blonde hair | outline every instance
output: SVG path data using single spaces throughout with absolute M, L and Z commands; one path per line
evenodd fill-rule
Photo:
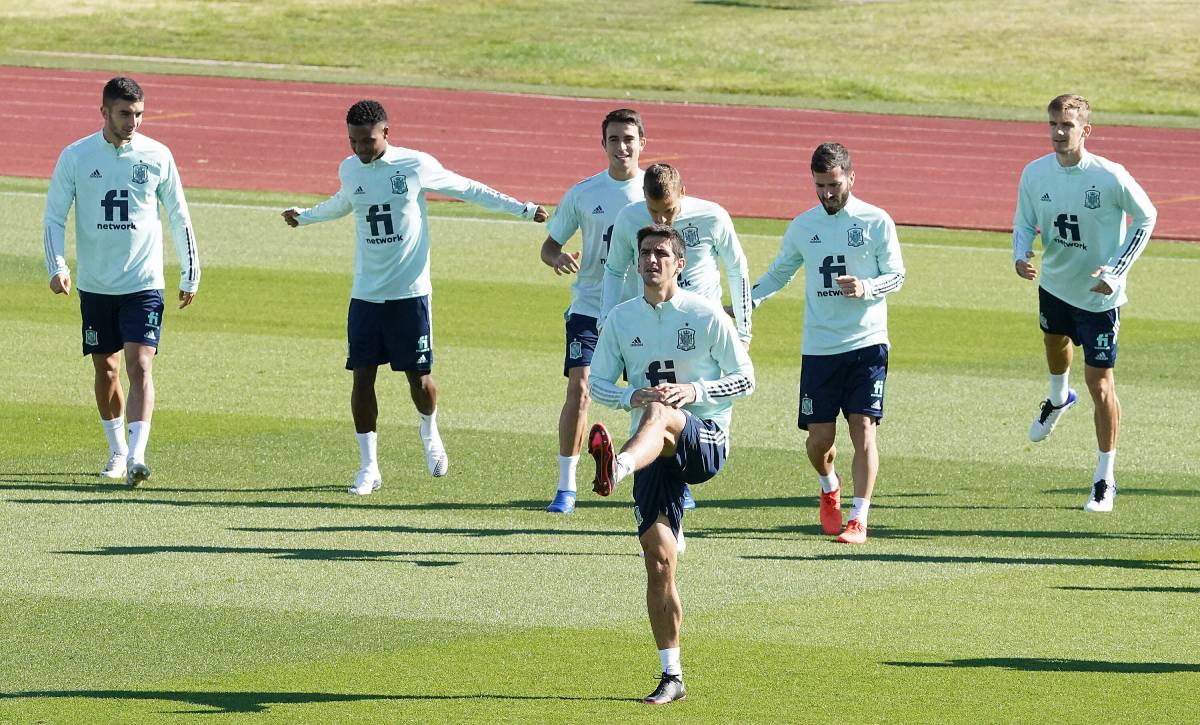
M 1087 99 L 1077 94 L 1063 94 L 1055 98 L 1048 104 L 1047 112 L 1052 114 L 1064 112 L 1068 110 L 1075 110 L 1077 113 L 1077 117 L 1082 123 L 1086 124 L 1090 123 L 1090 105 Z

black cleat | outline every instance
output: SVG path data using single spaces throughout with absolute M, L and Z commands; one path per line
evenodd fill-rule
M 683 682 L 682 675 L 671 675 L 664 672 L 661 677 L 658 687 L 649 695 L 644 698 L 642 702 L 648 704 L 661 705 L 684 699 L 686 695 L 686 690 Z

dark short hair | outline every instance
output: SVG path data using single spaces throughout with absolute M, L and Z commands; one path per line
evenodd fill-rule
M 102 94 L 102 105 L 108 107 L 117 99 L 131 102 L 139 102 L 144 101 L 144 93 L 139 84 L 131 78 L 122 76 L 110 79 L 104 86 Z
M 1090 124 L 1090 104 L 1086 98 L 1076 94 L 1063 94 L 1052 99 L 1047 107 L 1047 112 L 1051 114 L 1064 112 L 1068 110 L 1076 110 L 1078 119 L 1084 124 Z
M 614 110 L 608 113 L 602 123 L 602 139 L 607 139 L 607 127 L 610 123 L 627 124 L 632 124 L 636 126 L 639 134 L 639 138 L 644 138 L 644 126 L 639 112 L 632 109 L 623 108 Z
M 374 100 L 365 99 L 357 102 L 351 106 L 347 112 L 346 119 L 347 125 L 358 126 L 373 126 L 380 123 L 386 123 L 388 119 L 386 111 L 380 103 Z
M 844 173 L 849 173 L 852 169 L 850 154 L 847 148 L 837 142 L 827 142 L 818 146 L 813 153 L 810 164 L 810 170 L 814 173 L 829 173 L 835 168 L 841 168 Z
M 664 237 L 670 240 L 673 254 L 678 258 L 684 258 L 685 248 L 684 240 L 679 232 L 671 225 L 657 223 L 642 228 L 638 231 L 637 236 L 638 249 L 640 253 L 643 240 L 648 237 Z
M 662 201 L 670 191 L 678 193 L 681 189 L 682 185 L 680 173 L 675 167 L 664 163 L 650 165 L 646 170 L 644 176 L 644 194 L 648 198 Z

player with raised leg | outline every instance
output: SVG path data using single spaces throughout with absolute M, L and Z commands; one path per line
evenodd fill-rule
M 354 213 L 356 243 L 353 281 L 347 327 L 349 353 L 345 368 L 353 372 L 351 407 L 362 463 L 349 492 L 365 496 L 382 487 L 377 456 L 377 402 L 375 384 L 378 367 L 385 364 L 406 374 L 412 400 L 419 414 L 419 431 L 429 474 L 439 478 L 448 472 L 448 458 L 436 424 L 437 387 L 431 374 L 434 358 L 429 267 L 430 242 L 425 197 L 430 190 L 477 204 L 483 208 L 541 222 L 548 218 L 545 209 L 531 202 L 522 203 L 487 186 L 448 171 L 429 154 L 388 144 L 389 126 L 385 107 L 370 99 L 352 104 L 345 119 L 352 154 L 339 167 L 340 190 L 329 199 L 309 209 L 289 208 L 281 214 L 291 228 L 336 219 Z
M 633 474 L 634 511 L 647 574 L 646 606 L 662 669 L 659 685 L 643 702 L 663 705 L 685 697 L 679 637 L 683 609 L 675 580 L 678 540 L 684 515 L 683 492 L 685 485 L 703 483 L 717 474 L 726 462 L 733 399 L 753 393 L 754 369 L 733 325 L 717 304 L 681 288 L 679 278 L 686 265 L 684 237 L 670 225 L 654 224 L 637 232 L 638 267 L 643 283 L 643 295 L 614 307 L 599 335 L 590 378 L 591 396 L 602 405 L 632 411 L 630 437 L 618 454 L 604 425 L 597 422 L 589 434 L 589 451 L 597 465 L 593 489 L 601 495 L 609 496 L 623 479 Z M 630 384 L 622 388 L 617 381 L 626 370 Z
M 1087 151 L 1084 145 L 1092 130 L 1089 102 L 1081 96 L 1068 94 L 1055 97 L 1048 106 L 1050 140 L 1053 152 L 1028 163 L 1021 176 L 1013 228 L 1013 262 L 1016 275 L 1027 280 L 1039 279 L 1039 316 L 1049 373 L 1049 395 L 1041 404 L 1029 431 L 1030 441 L 1039 442 L 1050 436 L 1063 414 L 1077 402 L 1077 394 L 1067 384 L 1074 346 L 1083 346 L 1085 380 L 1094 404 L 1094 422 L 1098 451 L 1092 489 L 1083 509 L 1090 512 L 1111 512 L 1117 490 L 1114 468 L 1121 407 L 1115 388 L 1114 368 L 1116 363 L 1121 306 L 1127 301 L 1126 290 L 1129 271 L 1148 243 L 1156 220 L 1156 211 L 1145 192 L 1122 166 Z M 1033 241 L 1039 230 L 1045 252 L 1040 277 L 1033 263 Z
M 169 148 L 137 132 L 145 114 L 144 92 L 132 78 L 116 77 L 107 82 L 102 93 L 103 130 L 70 144 L 60 155 L 49 186 L 44 221 L 44 249 L 50 288 L 56 294 L 70 295 L 72 280 L 65 256 L 65 222 L 74 203 L 79 293 L 83 336 L 83 354 L 91 356 L 95 374 L 94 391 L 102 425 L 109 443 L 109 457 L 100 475 L 135 487 L 152 475 L 145 458 L 155 400 L 152 366 L 161 338 L 165 302 L 160 204 L 165 211 L 180 264 L 179 309 L 189 306 L 198 290 L 200 271 L 197 247 L 178 169 Z M 122 353 L 129 381 L 128 400 L 120 382 Z M 124 419 L 128 416 L 129 440 L 125 438 Z
M 597 338 L 597 319 L 600 313 L 602 280 L 614 221 L 619 211 L 631 202 L 642 198 L 642 174 L 638 160 L 645 143 L 643 122 L 636 110 L 618 109 L 607 114 L 602 123 L 602 145 L 608 158 L 608 168 L 572 186 L 564 195 L 548 225 L 548 234 L 541 248 L 541 260 L 559 275 L 576 275 L 572 288 L 572 301 L 566 313 L 566 351 L 564 359 L 564 374 L 568 380 L 566 398 L 559 417 L 558 483 L 555 497 L 546 510 L 557 514 L 574 512 L 577 492 L 576 469 L 587 426 L 588 394 L 588 376 Z M 562 249 L 578 229 L 581 237 L 581 249 L 572 254 Z

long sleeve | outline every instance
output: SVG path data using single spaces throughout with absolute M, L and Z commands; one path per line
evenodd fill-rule
M 634 251 L 636 243 L 636 232 L 628 222 L 625 214 L 619 215 L 614 226 L 606 259 L 601 298 L 601 311 L 598 319 L 602 326 L 613 307 L 622 301 L 625 280 L 634 262 Z
M 1037 220 L 1035 208 L 1029 192 L 1029 186 L 1027 178 L 1029 172 L 1027 168 L 1022 174 L 1019 184 L 1017 204 L 1013 223 L 1012 258 L 1013 262 L 1026 259 L 1027 253 L 1033 250 L 1034 239 L 1037 233 Z
M 752 334 L 752 311 L 748 264 L 731 219 L 726 216 L 722 225 L 722 232 L 715 240 L 715 248 L 725 270 L 738 336 L 744 341 L 750 341 Z
M 69 156 L 69 150 L 64 150 L 57 161 L 48 190 L 44 221 L 44 252 L 48 277 L 52 278 L 61 273 L 70 273 L 65 258 L 65 225 L 68 214 L 75 198 L 75 172 L 73 160 Z
M 803 256 L 791 248 L 786 233 L 780 251 L 767 270 L 754 285 L 751 291 L 753 305 L 756 306 L 787 286 L 795 276 L 797 272 L 803 264 Z
M 530 220 L 537 206 L 531 202 L 523 203 L 484 184 L 454 173 L 444 168 L 438 161 L 428 154 L 420 154 L 421 160 L 419 170 L 422 186 L 427 189 L 469 202 L 489 210 L 508 214 Z
M 905 269 L 903 264 L 897 232 L 893 220 L 886 218 L 886 240 L 877 249 L 876 260 L 880 274 L 864 281 L 864 298 L 869 300 L 879 298 L 897 291 L 902 287 L 905 279 Z
M 296 220 L 300 225 L 304 225 L 337 219 L 350 214 L 353 210 L 352 204 L 345 193 L 344 185 L 340 190 L 328 199 L 310 208 L 301 210 Z
M 198 289 L 201 271 L 194 232 L 178 169 L 172 157 L 168 157 L 165 166 L 165 172 L 157 190 L 158 199 L 166 212 L 172 237 L 180 263 L 180 280 L 179 289 L 184 292 L 195 293 Z
M 755 387 L 755 375 L 751 360 L 743 345 L 735 337 L 737 333 L 726 319 L 716 318 L 714 323 L 717 327 L 710 353 L 720 366 L 723 375 L 714 381 L 703 380 L 693 383 L 697 396 L 697 402 L 703 404 L 711 404 L 724 400 L 751 395 Z
M 600 332 L 596 348 L 593 355 L 588 381 L 590 396 L 596 401 L 608 407 L 625 410 L 631 410 L 630 399 L 634 390 L 632 386 L 618 386 L 616 381 L 626 366 L 619 348 L 618 334 L 609 327 L 603 327 Z
M 1122 180 L 1121 208 L 1132 218 L 1121 245 L 1107 262 L 1103 265 L 1100 277 L 1111 285 L 1114 281 L 1126 277 L 1133 264 L 1138 258 L 1147 245 L 1156 222 L 1157 212 L 1147 195 L 1138 183 L 1127 172 Z

